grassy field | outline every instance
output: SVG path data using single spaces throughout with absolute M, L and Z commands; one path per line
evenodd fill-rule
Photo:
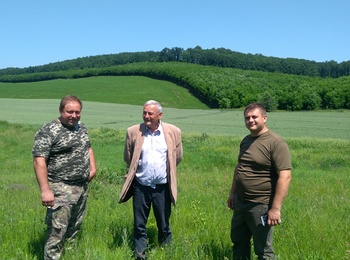
M 164 107 L 205 109 L 209 108 L 191 94 L 188 90 L 170 82 L 135 76 L 130 77 L 117 76 L 119 77 L 106 76 L 104 77 L 95 77 L 87 78 L 62 80 L 64 79 L 27 83 L 0 83 L 0 98 L 41 99 L 60 99 L 64 96 L 69 94 L 76 95 L 84 101 L 91 101 L 107 103 L 129 104 L 134 105 L 141 105 L 146 101 L 150 99 L 155 99 L 161 102 Z
M 350 236 L 347 229 L 349 222 L 350 144 L 350 140 L 331 140 L 287 138 L 291 150 L 293 167 L 293 178 L 289 194 L 282 211 L 283 217 L 283 224 L 275 229 L 275 249 L 280 259 L 350 259 Z M 152 216 L 149 223 L 150 249 L 150 259 L 230 259 L 231 254 L 229 232 L 232 213 L 226 206 L 226 201 L 232 176 L 232 170 L 236 160 L 240 138 L 234 137 L 212 137 L 204 135 L 184 135 L 184 161 L 180 164 L 178 173 L 179 201 L 172 214 L 171 221 L 174 237 L 172 245 L 164 250 L 156 246 L 156 230 L 155 221 Z M 0 213 L 2 217 L 0 221 L 0 259 L 41 259 L 45 230 L 44 219 L 45 211 L 40 202 L 40 194 L 33 172 L 31 154 L 32 139 L 36 130 L 35 126 L 0 123 L 0 162 L 2 167 L 0 197 Z M 119 204 L 117 202 L 125 171 L 122 156 L 124 132 L 110 129 L 91 129 L 90 133 L 96 155 L 98 170 L 96 179 L 91 183 L 87 214 L 77 248 L 66 252 L 64 259 L 132 259 L 132 212 L 131 203 Z
M 343 139 L 350 140 L 350 111 L 326 111 L 318 112 L 314 111 L 306 112 L 288 112 L 283 111 L 268 113 L 268 125 L 270 129 L 277 132 L 284 137 Z M 243 122 L 243 112 L 239 110 L 214 110 L 192 109 L 181 109 L 164 107 L 163 114 L 163 121 L 172 123 L 180 127 L 184 133 L 215 135 L 226 136 L 243 136 L 248 134 Z M 84 101 L 84 106 L 82 116 L 82 121 L 90 128 L 107 128 L 119 130 L 125 130 L 128 126 L 139 123 L 142 119 L 142 105 L 136 105 L 118 104 Z M 57 99 L 0 99 L 0 121 L 5 121 L 13 123 L 30 124 L 39 126 L 57 117 L 59 100 Z
M 275 229 L 274 246 L 279 259 L 350 259 L 350 236 L 348 230 L 349 223 L 350 163 L 349 111 L 323 112 L 281 112 L 269 113 L 269 127 L 284 136 L 289 145 L 292 154 L 293 176 L 289 194 L 282 210 L 283 223 Z M 164 109 L 164 121 L 179 125 L 183 131 L 184 159 L 178 169 L 179 202 L 172 212 L 171 222 L 174 238 L 170 247 L 163 249 L 156 246 L 156 225 L 153 216 L 149 220 L 150 259 L 231 259 L 230 226 L 232 211 L 227 208 L 226 203 L 241 137 L 247 133 L 242 120 L 242 111 L 225 111 L 202 109 L 198 107 L 184 109 L 170 105 Z M 26 97 L 19 93 L 12 96 L 8 94 L 12 85 L 7 85 L 5 93 L 1 89 L 4 85 L 0 84 L 0 120 L 12 123 L 0 122 L 0 217 L 0 259 L 41 259 L 45 230 L 44 219 L 45 211 L 40 202 L 40 194 L 33 170 L 31 151 L 34 135 L 39 126 L 58 116 L 58 98 L 66 94 L 69 89 L 54 96 L 45 96 L 45 90 L 40 94 Z M 64 259 L 72 260 L 89 259 L 132 259 L 133 254 L 132 239 L 132 208 L 130 202 L 123 204 L 117 203 L 125 171 L 122 155 L 126 126 L 140 122 L 142 105 L 149 97 L 142 95 L 137 104 L 103 104 L 91 96 L 84 101 L 83 120 L 89 128 L 98 166 L 97 178 L 91 183 L 87 214 L 77 247 L 64 253 Z M 126 86 L 124 92 L 133 92 Z M 157 89 L 150 86 L 151 90 L 156 93 Z M 80 88 L 75 94 L 84 92 Z

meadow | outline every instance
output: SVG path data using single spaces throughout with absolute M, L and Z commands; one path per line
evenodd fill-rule
M 283 223 L 275 229 L 274 246 L 279 259 L 350 259 L 350 236 L 348 230 L 349 222 L 350 164 L 349 111 L 289 112 L 280 111 L 269 114 L 268 122 L 271 129 L 281 134 L 289 144 L 292 156 L 293 177 L 289 193 L 282 210 Z M 195 99 L 190 93 L 182 93 L 182 99 L 188 99 L 190 103 L 182 106 L 175 99 L 175 105 L 164 106 L 164 121 L 179 125 L 183 131 L 184 158 L 178 169 L 178 180 L 179 198 L 177 206 L 173 208 L 171 222 L 174 240 L 169 247 L 161 248 L 156 245 L 156 227 L 154 217 L 150 218 L 148 228 L 150 243 L 149 259 L 231 259 L 231 245 L 229 236 L 232 211 L 227 208 L 226 202 L 232 178 L 232 171 L 237 159 L 239 141 L 248 132 L 244 129 L 241 110 L 221 111 L 198 107 L 190 100 Z M 133 104 L 119 101 L 118 96 L 130 101 L 136 94 L 126 85 L 114 93 L 106 91 L 106 98 L 114 99 L 116 104 L 103 104 L 103 99 L 95 100 L 92 94 L 84 101 L 83 120 L 88 126 L 96 157 L 98 169 L 97 176 L 91 184 L 87 215 L 76 247 L 64 252 L 64 259 L 132 259 L 132 210 L 131 203 L 118 204 L 118 198 L 125 172 L 122 156 L 126 126 L 140 122 L 143 102 L 151 98 L 170 103 L 176 96 L 158 95 L 157 81 L 151 82 L 147 89 L 153 95 L 137 95 L 138 102 Z M 0 182 L 0 259 L 42 259 L 42 248 L 45 237 L 44 210 L 40 202 L 40 194 L 33 171 L 31 151 L 34 134 L 40 126 L 58 115 L 58 99 L 65 94 L 72 93 L 72 88 L 59 92 L 59 84 L 52 90 L 57 92 L 56 97 L 38 89 L 36 95 L 26 96 L 6 94 L 3 90 L 10 87 L 0 84 L 0 163 L 1 167 Z M 30 89 L 38 83 L 27 83 L 24 88 Z M 73 90 L 75 94 L 83 93 L 84 84 L 80 89 Z M 18 85 L 9 85 L 22 90 Z

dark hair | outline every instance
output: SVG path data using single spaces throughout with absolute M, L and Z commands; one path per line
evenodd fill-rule
M 254 102 L 256 103 L 251 103 L 245 107 L 244 112 L 244 116 L 246 113 L 246 112 L 257 109 L 259 109 L 262 115 L 265 115 L 266 114 L 266 110 L 264 106 L 260 103 Z
M 81 107 L 81 111 L 83 107 L 81 100 L 77 97 L 73 95 L 68 95 L 62 98 L 60 103 L 59 110 L 61 112 L 63 112 L 64 108 L 67 103 L 72 101 L 77 102 L 80 104 Z

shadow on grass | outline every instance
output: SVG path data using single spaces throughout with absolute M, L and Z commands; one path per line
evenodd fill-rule
M 218 244 L 218 241 L 211 240 L 210 243 L 204 244 L 202 246 L 203 249 L 206 254 L 212 256 L 214 260 L 215 259 L 231 259 L 232 257 L 232 248 L 222 244 Z
M 129 225 L 111 223 L 110 227 L 109 229 L 112 235 L 113 239 L 108 246 L 112 251 L 118 248 L 125 247 L 134 252 L 133 233 L 133 228 Z M 213 240 L 206 243 L 199 245 L 194 246 L 198 248 L 193 250 L 200 252 L 204 252 L 206 256 L 210 256 L 214 259 L 231 259 L 232 255 L 232 250 L 230 246 L 223 244 L 217 242 Z M 44 254 L 43 250 L 46 237 L 46 231 L 44 228 L 40 233 L 32 237 L 30 242 L 28 244 L 28 250 L 32 256 L 36 259 L 44 259 Z M 148 251 L 158 247 L 157 228 L 153 226 L 147 227 L 147 232 L 149 243 Z M 172 245 L 168 248 L 170 255 L 178 255 L 177 251 L 179 250 L 178 246 Z M 78 240 L 82 237 L 84 232 L 83 228 L 82 228 L 77 238 Z
M 35 256 L 36 258 L 37 259 L 43 259 L 44 257 L 44 245 L 46 238 L 46 229 L 44 229 L 36 236 L 31 238 L 31 240 L 28 244 L 28 250 L 34 258 Z
M 109 245 L 109 249 L 113 250 L 119 247 L 127 247 L 131 250 L 133 251 L 134 249 L 133 234 L 133 229 L 129 224 L 128 226 L 121 224 L 112 223 L 109 229 L 112 234 L 113 240 Z M 148 227 L 147 228 L 147 234 L 149 242 L 148 241 L 149 247 L 150 250 L 158 245 L 158 240 L 157 236 L 158 232 L 156 228 L 152 226 Z
M 117 224 L 112 222 L 109 229 L 113 237 L 113 241 L 108 245 L 111 251 L 117 249 L 115 248 L 127 247 L 130 251 L 134 251 L 133 232 L 133 227 L 130 225 L 125 225 L 122 223 Z M 204 253 L 204 255 L 212 257 L 212 259 L 232 259 L 232 248 L 230 245 L 222 243 L 219 241 L 212 240 L 207 243 L 192 245 L 192 250 L 196 251 L 200 255 Z M 148 243 L 149 245 L 147 250 L 150 251 L 159 247 L 158 240 L 158 232 L 156 226 L 150 225 L 147 229 Z M 170 244 L 167 250 L 169 255 L 179 255 L 179 250 L 182 251 L 183 249 L 179 248 L 179 245 L 174 244 Z M 188 249 L 188 244 L 183 247 Z M 188 252 L 188 256 L 189 255 L 194 252 Z M 182 254 L 180 251 L 180 255 Z

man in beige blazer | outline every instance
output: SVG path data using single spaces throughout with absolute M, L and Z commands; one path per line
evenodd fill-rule
M 162 115 L 162 107 L 157 101 L 149 100 L 144 104 L 143 111 L 143 123 L 129 127 L 127 130 L 124 153 L 124 159 L 129 167 L 128 173 L 120 195 L 119 203 L 125 202 L 131 197 L 133 197 L 134 227 L 134 234 L 135 252 L 137 259 L 146 259 L 147 239 L 146 226 L 150 210 L 152 206 L 158 229 L 158 241 L 160 245 L 170 243 L 172 236 L 169 223 L 169 219 L 171 214 L 171 203 L 176 204 L 177 196 L 176 167 L 182 159 L 183 151 L 182 147 L 181 130 L 175 126 L 161 121 Z

